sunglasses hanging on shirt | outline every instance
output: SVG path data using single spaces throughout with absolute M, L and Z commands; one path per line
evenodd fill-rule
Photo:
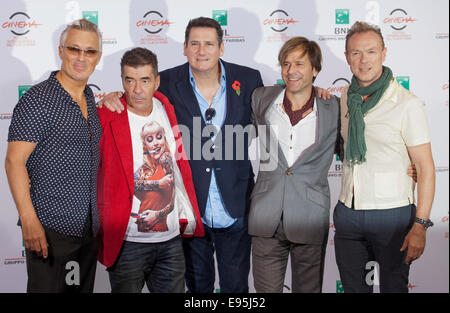
M 216 110 L 213 108 L 208 108 L 205 113 L 205 118 L 207 122 L 210 122 L 212 119 L 216 114 Z
M 205 112 L 205 119 L 207 123 L 212 123 L 212 119 L 216 116 L 216 111 L 214 107 L 215 103 L 219 100 L 221 94 L 222 94 L 223 87 L 221 84 L 219 90 L 217 90 L 216 94 L 212 100 L 212 101 L 209 107 Z

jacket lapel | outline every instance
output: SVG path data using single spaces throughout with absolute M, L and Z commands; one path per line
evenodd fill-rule
M 226 114 L 224 122 L 222 127 L 222 131 L 224 131 L 224 126 L 227 124 L 234 125 L 233 120 L 233 116 L 239 116 L 239 114 L 235 114 L 239 109 L 238 105 L 238 101 L 235 101 L 235 96 L 237 96 L 236 91 L 232 89 L 232 85 L 235 80 L 234 72 L 226 62 L 222 61 L 225 69 L 226 77 L 226 93 L 227 97 L 226 106 Z M 231 113 L 236 112 L 233 114 Z
M 258 112 L 254 112 L 257 116 L 259 126 L 260 125 L 267 125 L 267 127 L 270 127 L 270 123 L 266 120 L 266 112 L 274 102 L 280 94 L 280 93 L 284 91 L 285 85 L 276 85 L 272 87 L 270 87 L 266 90 L 268 90 L 267 94 L 265 94 L 263 99 L 261 99 L 259 109 L 258 107 Z M 278 154 L 278 164 L 284 172 L 288 168 L 288 164 L 277 138 L 276 147 Z M 265 133 L 266 133 L 266 144 L 268 144 L 270 148 L 268 149 L 274 149 L 275 147 L 271 142 L 272 138 L 276 138 L 276 136 L 271 136 L 268 128 Z
M 329 109 L 327 100 L 321 100 L 316 94 L 317 116 L 316 123 L 315 140 L 313 144 L 309 147 L 304 150 L 291 167 L 294 167 L 302 163 L 303 161 L 308 159 L 314 152 L 315 147 L 321 142 L 324 132 L 324 128 L 326 127 L 325 122 L 325 115 Z
M 277 98 L 280 94 L 280 93 L 284 91 L 285 86 L 283 85 L 276 85 L 272 87 L 271 86 L 267 94 L 261 102 L 261 106 L 258 113 L 260 121 L 265 124 L 269 124 L 268 123 L 266 119 L 266 113 L 267 111 Z
M 182 68 L 179 74 L 178 80 L 175 84 L 178 93 L 178 97 L 183 100 L 177 103 L 183 103 L 190 114 L 190 116 L 201 116 L 201 113 L 197 99 L 190 83 L 189 70 L 189 66 L 187 62 Z M 202 124 L 204 124 L 203 119 L 202 120 Z
M 127 112 L 126 107 L 126 102 L 122 99 L 124 99 L 125 95 L 121 100 L 125 107 L 125 110 L 120 114 L 118 118 L 114 120 L 110 123 L 112 132 L 119 154 L 123 170 L 127 179 L 129 190 L 131 195 L 135 194 L 134 193 L 133 164 L 132 142 Z

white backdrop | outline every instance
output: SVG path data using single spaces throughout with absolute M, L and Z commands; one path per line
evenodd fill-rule
M 323 68 L 315 83 L 337 95 L 352 77 L 344 57 L 345 34 L 355 21 L 363 20 L 380 25 L 388 51 L 386 63 L 392 70 L 397 79 L 425 102 L 431 130 L 432 145 L 437 174 L 436 195 L 431 216 L 436 225 L 428 230 L 426 253 L 412 265 L 410 279 L 410 292 L 449 292 L 449 245 L 448 241 L 449 189 L 448 167 L 449 161 L 449 63 L 449 0 L 380 0 L 376 1 L 344 0 L 329 1 L 323 0 L 274 0 L 270 1 L 252 0 L 189 0 L 85 0 L 73 1 L 51 0 L 1 0 L 0 23 L 1 96 L 3 100 L 0 107 L 0 158 L 2 163 L 5 157 L 7 133 L 13 109 L 19 98 L 29 86 L 46 79 L 51 71 L 59 68 L 60 64 L 57 53 L 58 38 L 64 25 L 77 18 L 86 17 L 99 24 L 104 36 L 102 60 L 89 82 L 98 100 L 108 92 L 122 89 L 120 78 L 120 58 L 126 50 L 136 46 L 148 47 L 158 55 L 161 70 L 186 62 L 182 52 L 185 28 L 190 18 L 201 16 L 215 17 L 220 22 L 225 32 L 225 60 L 255 68 L 261 71 L 265 86 L 275 84 L 281 77 L 277 59 L 279 48 L 289 37 L 301 35 L 317 41 L 321 47 L 324 57 Z M 26 288 L 26 271 L 23 243 L 20 228 L 16 226 L 17 212 L 8 187 L 6 175 L 3 169 L 0 173 L 0 195 L 2 199 L 2 217 L 0 221 L 0 292 L 24 292 Z M 341 292 L 339 275 L 334 256 L 334 227 L 331 219 L 323 292 Z M 330 168 L 329 179 L 332 195 L 332 211 L 337 200 L 340 185 L 341 161 L 335 160 Z M 104 267 L 99 264 L 95 292 L 110 292 L 109 282 Z M 290 270 L 288 269 L 285 292 L 290 292 Z M 249 276 L 250 290 L 254 292 L 251 274 Z

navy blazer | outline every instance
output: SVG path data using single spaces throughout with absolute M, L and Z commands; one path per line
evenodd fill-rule
M 160 72 L 160 84 L 159 91 L 165 94 L 174 107 L 181 133 L 184 147 L 188 156 L 200 213 L 203 217 L 209 192 L 212 169 L 215 169 L 217 184 L 227 211 L 233 218 L 242 217 L 248 213 L 250 195 L 254 184 L 252 167 L 248 157 L 249 132 L 243 132 L 243 128 L 251 124 L 251 97 L 254 89 L 263 85 L 259 71 L 246 67 L 222 61 L 225 69 L 227 85 L 227 101 L 226 116 L 222 127 L 214 142 L 212 142 L 209 132 L 203 130 L 206 126 L 202 117 L 198 102 L 190 82 L 188 63 Z M 240 93 L 232 87 L 235 82 L 240 83 Z M 226 124 L 230 131 L 226 132 Z

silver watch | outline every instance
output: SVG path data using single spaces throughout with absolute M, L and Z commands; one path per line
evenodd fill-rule
M 422 219 L 416 217 L 415 219 L 415 223 L 416 222 L 420 224 L 426 229 L 434 225 L 434 223 L 429 219 L 426 220 Z

